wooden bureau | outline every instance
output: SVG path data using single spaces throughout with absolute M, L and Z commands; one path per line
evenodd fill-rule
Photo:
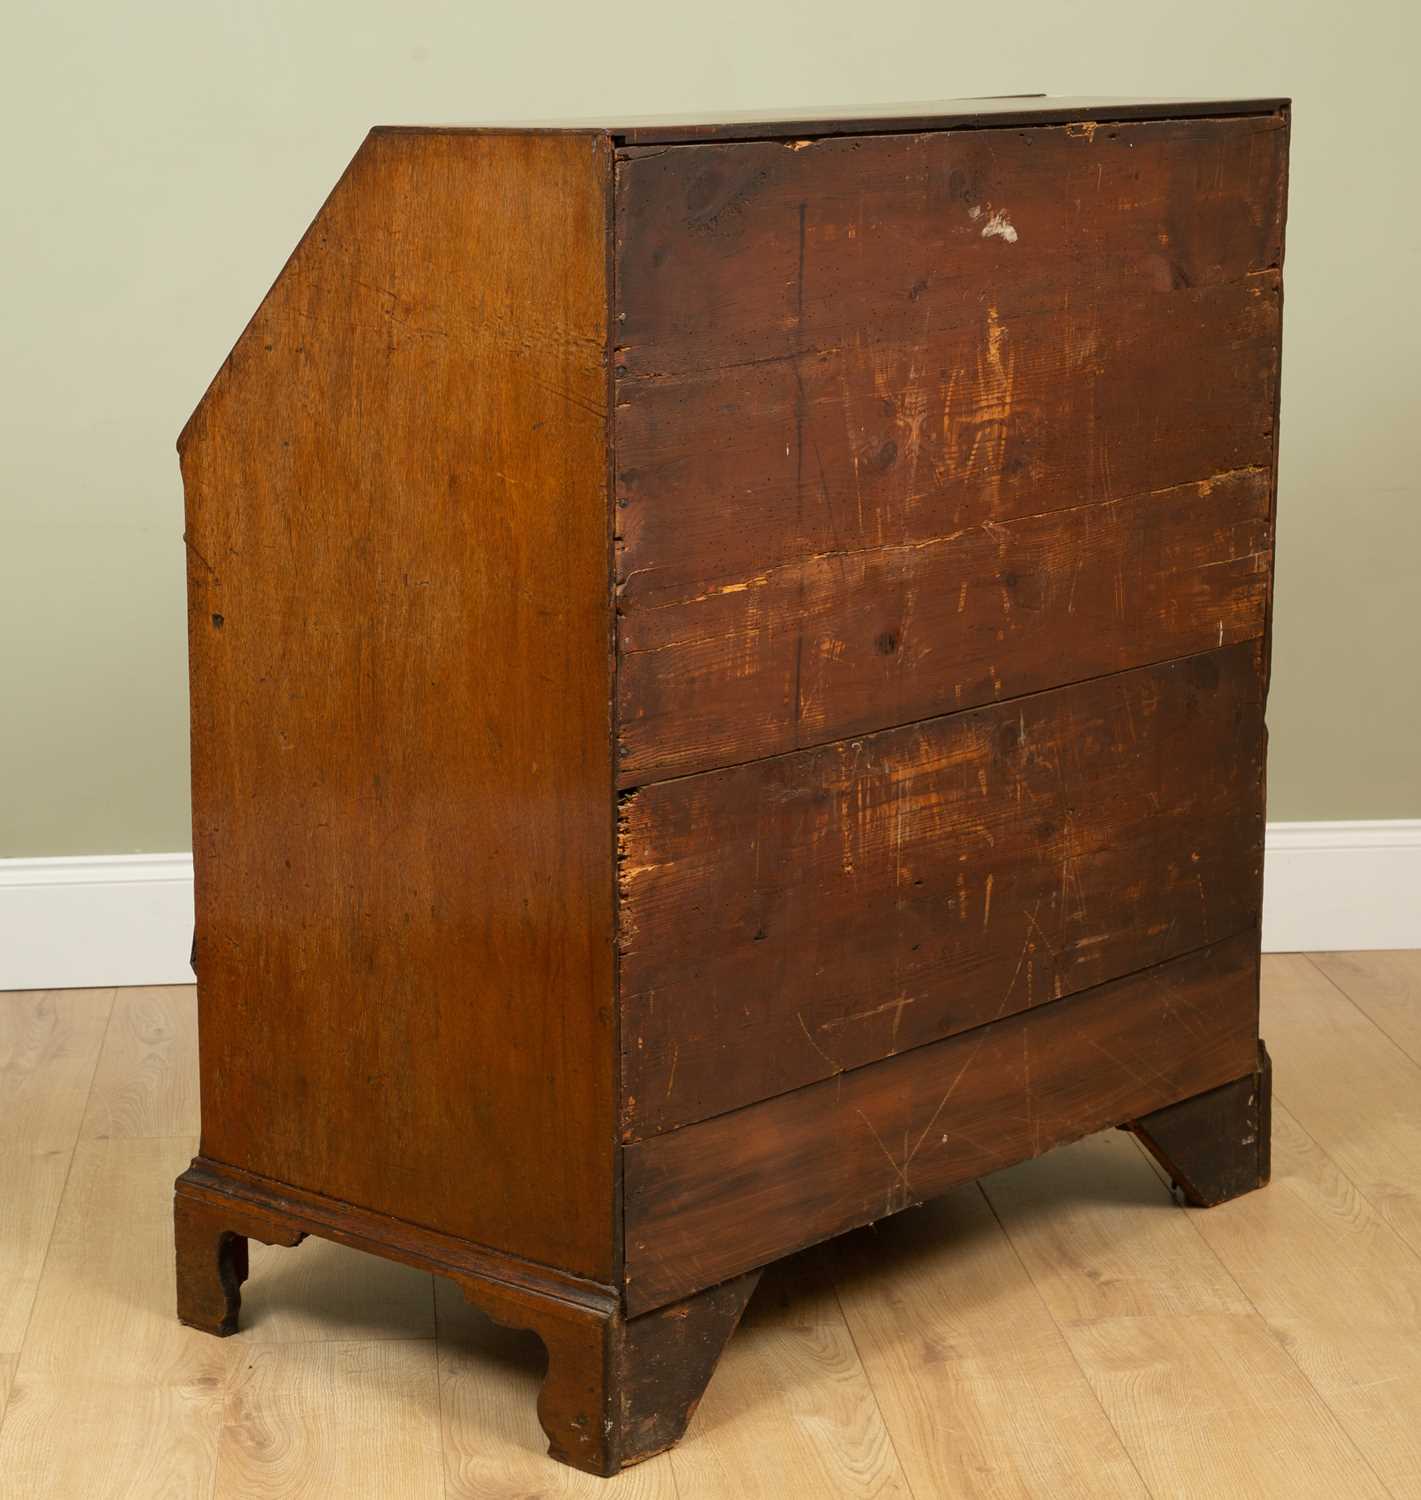
M 1269 1079 L 1258 1033 L 1259 924 L 1288 105 L 1282 101 L 1160 103 L 1016 99 L 836 118 L 523 129 L 376 129 L 362 146 L 184 429 L 202 1097 L 202 1153 L 176 1185 L 179 1316 L 216 1334 L 235 1330 L 248 1238 L 290 1246 L 309 1233 L 449 1275 L 494 1319 L 537 1331 L 550 1352 L 540 1411 L 555 1457 L 606 1474 L 676 1441 L 765 1263 L 1063 1142 L 1118 1124 L 1138 1131 L 1193 1203 L 1212 1204 L 1267 1180 Z

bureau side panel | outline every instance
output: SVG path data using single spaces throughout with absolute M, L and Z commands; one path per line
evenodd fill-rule
M 618 158 L 617 443 L 620 782 L 626 786 L 741 761 L 1248 638 L 1261 632 L 1271 550 L 1268 504 L 1274 445 L 1286 124 L 1283 115 L 673 147 Z
M 1257 1067 L 1258 955 L 1256 934 L 1251 932 L 1146 971 L 844 1075 L 626 1148 L 626 1300 L 633 1315 L 943 1192 L 949 1187 L 1248 1074 Z
M 610 147 L 597 135 L 379 131 L 368 139 L 220 373 L 181 440 L 187 507 L 203 1154 L 215 1160 L 585 1275 L 609 1279 L 615 1270 L 610 607 L 606 387 Z
M 623 1136 L 636 1140 L 745 1105 L 1103 983 L 1247 930 L 1257 943 L 1263 856 L 1263 692 L 1258 641 L 871 735 L 642 788 L 621 797 Z

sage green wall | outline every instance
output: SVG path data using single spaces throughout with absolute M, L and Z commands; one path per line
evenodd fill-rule
M 1018 0 L 1013 4 L 728 0 L 697 4 L 441 3 L 437 0 L 11 1 L 6 8 L 4 299 L 0 398 L 0 856 L 188 848 L 180 489 L 175 434 L 369 124 L 842 104 L 1020 92 L 1295 97 L 1293 191 L 1288 253 L 1276 658 L 1272 703 L 1271 816 L 1284 819 L 1421 816 L 1418 556 L 1421 308 L 1416 271 L 1421 230 L 1411 74 L 1421 36 L 1411 0 L 1198 0 L 1163 6 L 1140 0 Z

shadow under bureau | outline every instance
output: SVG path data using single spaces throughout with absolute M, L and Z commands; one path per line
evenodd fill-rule
M 175 1195 L 179 1316 L 199 1329 L 234 1331 L 249 1239 L 292 1246 L 309 1233 L 452 1276 L 493 1319 L 537 1331 L 550 1355 L 539 1411 L 555 1457 L 606 1474 L 676 1441 L 767 1262 L 1061 1143 L 1118 1124 L 1138 1131 L 1193 1203 L 1211 1204 L 1267 1180 L 1269 1084 L 1257 1000 L 1287 110 L 1284 101 L 1188 103 L 1019 99 L 836 118 L 515 129 L 379 129 L 369 134 L 182 433 L 189 593 L 202 1146 Z

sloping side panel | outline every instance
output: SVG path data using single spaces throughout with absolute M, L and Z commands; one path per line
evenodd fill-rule
M 599 135 L 384 131 L 372 134 L 242 338 L 183 437 L 190 599 L 195 853 L 205 1155 L 279 1180 L 594 1277 L 610 1277 L 614 1258 L 609 526 L 605 491 L 609 146 Z

